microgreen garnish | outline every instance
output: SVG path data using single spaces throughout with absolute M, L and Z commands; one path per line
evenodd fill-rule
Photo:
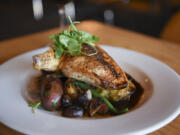
M 28 104 L 29 107 L 32 107 L 32 112 L 35 113 L 35 110 L 41 105 L 41 101 L 37 102 Z
M 68 16 L 70 23 L 70 25 L 68 29 L 67 30 L 63 30 L 61 33 L 52 35 L 48 38 L 52 39 L 52 40 L 54 44 L 54 50 L 56 58 L 60 58 L 64 53 L 67 53 L 71 55 L 71 56 L 75 56 L 83 54 L 84 55 L 91 56 L 96 54 L 97 52 L 97 48 L 96 50 L 95 43 L 100 39 L 91 34 L 77 29 L 75 25 L 76 24 L 81 22 L 74 21 L 76 22 L 72 22 L 71 18 Z M 87 54 L 83 52 L 82 51 L 82 44 L 84 43 L 92 47 L 93 47 L 96 52 L 91 54 Z

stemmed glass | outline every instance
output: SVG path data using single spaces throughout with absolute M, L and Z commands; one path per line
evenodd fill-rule
M 69 15 L 74 22 L 75 18 L 75 8 L 74 1 L 72 0 L 56 0 L 56 2 L 58 6 L 58 12 L 60 19 L 60 28 L 62 28 L 68 23 L 67 18 Z

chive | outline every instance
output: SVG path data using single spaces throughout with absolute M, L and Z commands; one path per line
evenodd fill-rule
M 86 90 L 90 88 L 91 87 L 86 84 L 80 81 L 73 81 L 73 87 L 75 85 L 80 87 L 81 89 Z
M 93 89 L 90 89 L 92 93 L 93 96 L 95 97 L 99 97 L 100 98 L 108 105 L 109 109 L 115 113 L 118 113 L 117 109 L 104 97 L 102 96 Z
M 90 89 L 92 93 L 92 94 L 94 97 L 98 97 L 102 99 L 108 106 L 111 111 L 117 114 L 121 114 L 127 112 L 128 112 L 128 108 L 126 108 L 122 110 L 120 110 L 120 111 L 115 108 L 110 102 L 109 100 L 108 102 L 108 99 L 98 93 L 93 89 Z
M 124 108 L 123 110 L 118 111 L 118 114 L 120 114 L 128 112 L 130 110 L 128 108 Z
M 127 112 L 128 112 L 128 108 L 126 108 L 122 110 L 120 110 L 120 111 L 115 108 L 110 102 L 108 99 L 101 95 L 97 92 L 96 91 L 96 90 L 92 88 L 88 85 L 85 83 L 80 81 L 74 80 L 73 82 L 73 86 L 76 85 L 80 87 L 81 89 L 85 90 L 90 89 L 92 93 L 92 94 L 94 97 L 98 97 L 102 99 L 108 106 L 109 109 L 113 112 L 117 114 L 121 114 Z

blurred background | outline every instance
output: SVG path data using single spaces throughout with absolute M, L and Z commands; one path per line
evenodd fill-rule
M 73 20 L 83 21 L 84 20 L 96 20 L 107 24 L 112 25 L 133 31 L 141 33 L 147 35 L 168 40 L 173 42 L 180 43 L 180 39 L 178 36 L 180 33 L 180 0 L 72 0 L 74 1 L 68 0 L 1 0 L 0 3 L 0 41 L 4 40 L 25 35 L 28 34 L 66 25 L 68 23 L 66 17 L 70 15 Z

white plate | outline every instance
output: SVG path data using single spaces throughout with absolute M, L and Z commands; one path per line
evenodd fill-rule
M 37 50 L 23 54 L 12 59 L 0 66 L 0 121 L 6 125 L 14 129 L 27 134 L 40 135 L 51 134 L 71 135 L 69 134 L 78 135 L 107 135 L 114 134 L 112 135 L 129 134 L 144 134 L 149 133 L 158 129 L 167 124 L 171 121 L 177 117 L 180 111 L 180 79 L 176 73 L 170 68 L 166 65 L 155 59 L 140 53 L 120 48 L 104 46 L 103 47 L 117 62 L 125 71 L 129 73 L 144 87 L 145 91 L 153 90 L 152 97 L 140 107 L 135 110 L 120 116 L 102 119 L 91 119 L 87 120 L 83 119 L 76 119 L 66 118 L 58 116 L 53 113 L 48 113 L 47 111 L 37 110 L 35 114 L 31 113 L 31 108 L 29 108 L 23 94 L 26 89 L 27 82 L 32 75 L 38 74 L 39 73 L 32 68 L 32 56 L 36 54 L 40 53 L 46 50 L 47 48 Z

